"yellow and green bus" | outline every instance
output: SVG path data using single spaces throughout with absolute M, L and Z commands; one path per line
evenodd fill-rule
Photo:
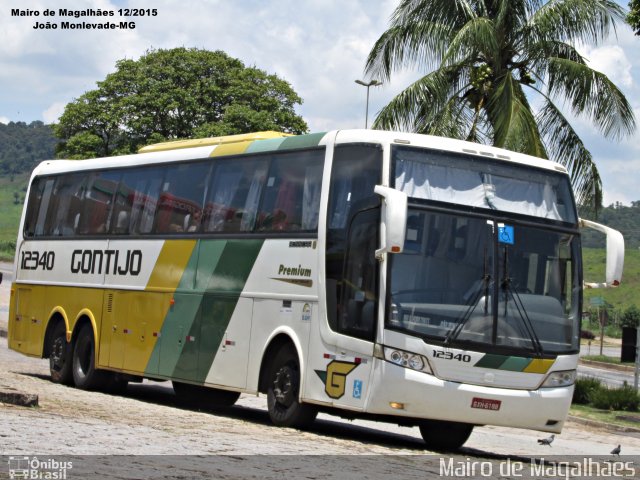
M 268 132 L 152 145 L 133 155 L 76 161 L 43 161 L 32 173 L 18 237 L 9 319 L 9 347 L 25 354 L 50 359 L 51 380 L 85 389 L 119 390 L 140 379 L 172 380 L 176 394 L 214 405 L 232 405 L 241 393 L 266 394 L 270 419 L 280 426 L 304 426 L 320 411 L 418 426 L 429 448 L 452 449 L 463 445 L 475 425 L 502 425 L 560 433 L 570 405 L 577 366 L 583 281 L 578 218 L 567 172 L 561 165 L 497 148 L 438 137 L 368 130 L 347 130 L 297 136 Z M 609 235 L 608 285 L 621 279 L 623 244 L 619 233 L 591 223 Z

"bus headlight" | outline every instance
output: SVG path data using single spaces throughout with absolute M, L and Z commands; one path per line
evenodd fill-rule
M 577 376 L 577 370 L 568 370 L 566 371 L 559 371 L 550 373 L 545 380 L 541 387 L 542 388 L 548 388 L 565 387 L 574 384 Z
M 400 366 L 427 373 L 432 374 L 432 371 L 427 360 L 424 356 L 389 347 L 384 347 L 384 356 L 385 360 Z

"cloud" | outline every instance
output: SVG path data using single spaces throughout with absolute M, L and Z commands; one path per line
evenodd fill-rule
M 55 102 L 48 107 L 42 114 L 43 119 L 46 124 L 56 123 L 64 111 L 65 107 L 67 103 L 65 102 Z
M 0 116 L 0 123 L 7 124 L 10 122 L 9 118 L 2 116 Z
M 631 73 L 632 65 L 627 56 L 625 50 L 617 45 L 606 45 L 604 46 L 595 48 L 587 47 L 582 47 L 579 52 L 586 58 L 588 66 L 593 69 L 605 74 L 615 84 L 619 86 L 631 87 L 633 84 L 633 78 Z

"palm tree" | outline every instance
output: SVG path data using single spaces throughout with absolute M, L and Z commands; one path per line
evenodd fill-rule
M 428 72 L 394 98 L 378 115 L 373 128 L 406 130 L 485 143 L 557 161 L 565 165 L 570 173 L 577 202 L 600 207 L 602 199 L 602 184 L 593 158 L 560 108 L 563 103 L 574 116 L 588 118 L 606 138 L 618 139 L 635 131 L 635 121 L 631 107 L 621 91 L 603 74 L 590 68 L 574 46 L 580 43 L 597 44 L 615 29 L 615 21 L 624 19 L 624 10 L 612 0 L 402 0 L 391 18 L 389 29 L 376 42 L 367 59 L 366 73 L 387 81 L 392 72 L 415 64 Z

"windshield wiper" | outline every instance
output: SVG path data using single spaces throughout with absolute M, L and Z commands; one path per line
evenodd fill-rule
M 451 331 L 449 331 L 444 340 L 444 345 L 446 346 L 457 338 L 471 317 L 472 312 L 474 311 L 481 294 L 484 290 L 485 303 L 484 301 L 484 315 L 487 316 L 488 310 L 489 285 L 492 277 L 487 272 L 487 250 L 485 245 L 484 253 L 483 274 L 480 282 L 476 285 L 474 290 L 472 291 L 471 298 L 467 303 L 467 308 L 457 324 Z
M 536 356 L 542 357 L 544 350 L 540 341 L 536 334 L 531 321 L 527 313 L 521 298 L 516 290 L 512 286 L 512 280 L 508 273 L 508 260 L 507 251 L 505 245 L 504 256 L 504 273 L 500 288 L 507 293 L 505 300 L 505 308 L 504 317 L 506 320 L 507 314 L 507 310 L 509 297 L 508 296 L 510 293 L 517 312 L 523 322 L 527 333 L 534 349 Z

